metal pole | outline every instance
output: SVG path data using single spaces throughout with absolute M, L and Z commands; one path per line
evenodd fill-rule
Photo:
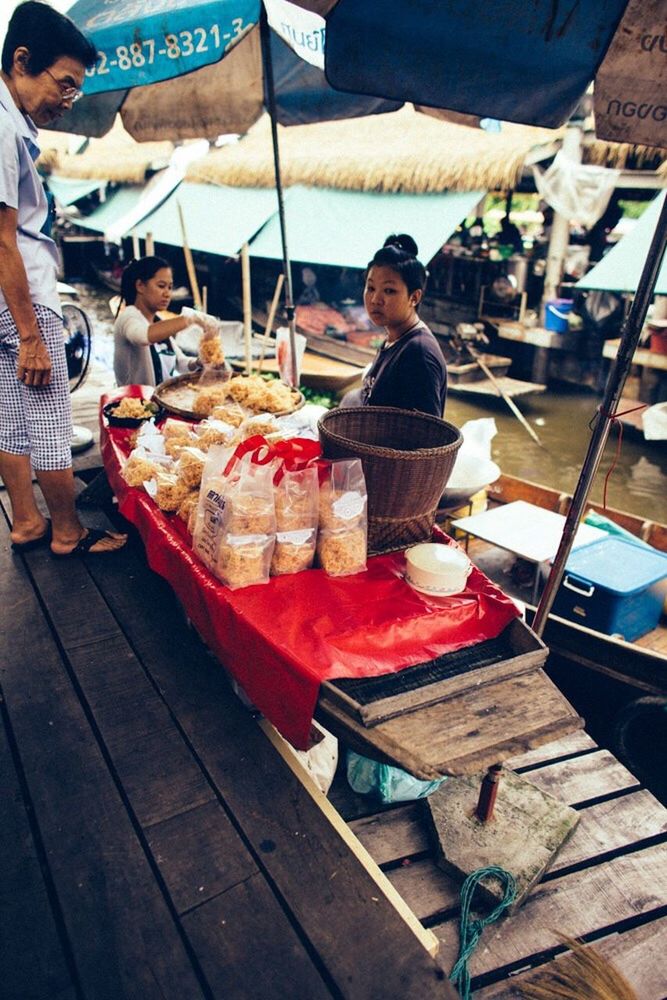
M 270 40 L 270 31 L 265 9 L 262 4 L 260 19 L 260 30 L 267 101 L 271 124 L 275 179 L 283 255 L 283 265 L 285 280 L 285 308 L 289 330 L 291 362 L 291 381 L 293 386 L 298 387 L 297 353 L 296 348 L 296 328 L 292 281 L 287 238 L 277 128 L 277 115 Z
M 598 411 L 588 449 L 567 517 L 558 550 L 532 625 L 533 629 L 539 636 L 543 634 L 547 619 L 555 598 L 594 477 L 604 450 L 612 418 L 616 412 L 653 293 L 667 244 L 667 196 L 662 208 L 630 311 L 623 325 L 617 356 L 607 382 L 603 401 Z

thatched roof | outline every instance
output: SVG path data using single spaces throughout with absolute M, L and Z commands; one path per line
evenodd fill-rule
M 37 164 L 47 172 L 74 179 L 94 179 L 107 180 L 119 183 L 138 184 L 144 182 L 148 171 L 166 166 L 174 149 L 173 142 L 154 142 L 138 143 L 125 131 L 119 117 L 116 123 L 107 135 L 100 139 L 90 139 L 84 153 L 70 154 L 72 136 L 59 132 L 41 131 L 39 138 L 42 154 Z
M 667 154 L 665 150 L 653 147 L 606 141 L 593 136 L 589 142 L 586 136 L 582 152 L 584 163 L 616 169 L 635 169 L 658 170 L 667 162 Z
M 424 193 L 486 189 L 505 189 L 516 185 L 527 156 L 534 147 L 558 139 L 562 131 L 504 124 L 501 133 L 491 133 L 439 120 L 406 106 L 398 112 L 374 116 L 278 129 L 283 180 L 286 185 L 299 184 L 351 190 Z M 236 146 L 213 151 L 188 169 L 188 180 L 236 186 L 272 187 L 274 183 L 272 151 L 269 123 L 265 115 Z

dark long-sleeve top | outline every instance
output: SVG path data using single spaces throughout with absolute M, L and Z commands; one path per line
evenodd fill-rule
M 362 394 L 362 404 L 389 406 L 410 410 L 414 409 L 439 417 L 443 417 L 447 388 L 447 376 L 445 362 L 436 338 L 426 325 L 421 322 L 391 344 L 386 344 L 379 350 L 363 383 Z

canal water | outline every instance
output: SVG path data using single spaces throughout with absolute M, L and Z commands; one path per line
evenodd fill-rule
M 539 483 L 570 494 L 575 488 L 591 435 L 589 424 L 594 417 L 601 398 L 589 391 L 558 387 L 540 395 L 517 398 L 515 402 L 542 442 L 542 448 L 535 442 L 504 402 L 492 400 L 483 404 L 473 403 L 450 394 L 445 417 L 459 427 L 468 420 L 485 416 L 494 418 L 498 432 L 492 442 L 492 457 L 504 473 Z M 636 431 L 624 429 L 619 459 L 608 478 L 607 502 L 609 506 L 653 520 L 667 521 L 667 442 L 646 442 Z M 605 478 L 615 458 L 618 443 L 617 430 L 613 427 L 589 498 L 602 503 Z

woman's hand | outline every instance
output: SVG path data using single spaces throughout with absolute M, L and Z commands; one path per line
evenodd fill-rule
M 24 385 L 33 386 L 47 386 L 51 379 L 51 360 L 43 340 L 39 334 L 29 338 L 21 339 L 19 349 L 17 372 L 17 377 Z

